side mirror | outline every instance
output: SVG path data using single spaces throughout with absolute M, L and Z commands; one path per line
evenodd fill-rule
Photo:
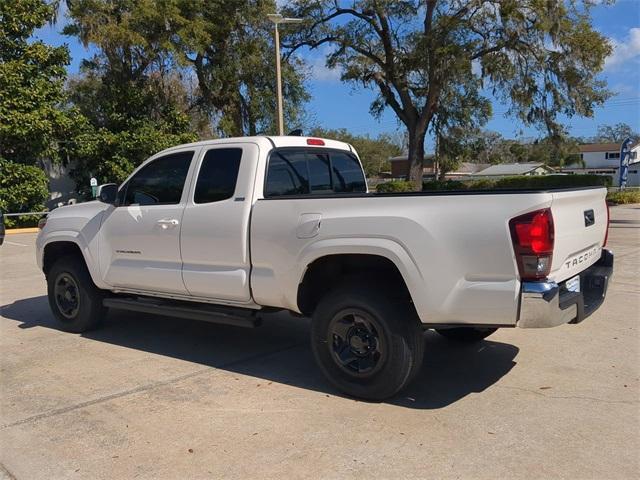
M 118 191 L 118 185 L 114 183 L 110 183 L 108 184 L 104 184 L 99 186 L 97 190 L 97 199 L 102 202 L 108 204 L 115 205 L 116 203 Z

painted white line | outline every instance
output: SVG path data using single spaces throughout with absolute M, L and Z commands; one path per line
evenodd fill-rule
M 5 240 L 4 244 L 5 243 L 11 245 L 24 247 L 28 247 L 28 245 L 17 243 Z

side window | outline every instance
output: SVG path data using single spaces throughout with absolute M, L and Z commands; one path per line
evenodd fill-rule
M 230 198 L 234 195 L 242 154 L 242 149 L 238 148 L 220 148 L 207 151 L 201 165 L 197 180 L 194 197 L 194 203 L 208 203 L 222 201 Z
M 124 206 L 133 205 L 162 205 L 179 204 L 190 164 L 193 155 L 193 151 L 177 153 L 158 158 L 145 166 L 132 177 L 124 188 Z
M 265 192 L 265 196 L 269 197 L 289 195 L 297 195 L 309 193 L 309 177 L 307 163 L 307 157 L 305 152 L 297 151 L 275 151 L 271 156 L 269 162 Z
M 356 158 L 346 153 L 339 152 L 331 153 L 331 159 L 333 178 L 333 190 L 337 193 L 360 192 L 366 192 L 366 185 L 364 176 L 360 165 Z

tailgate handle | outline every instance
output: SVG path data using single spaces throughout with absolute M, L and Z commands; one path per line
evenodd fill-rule
M 584 213 L 584 217 L 585 227 L 587 227 L 591 226 L 595 224 L 595 216 L 594 211 L 595 210 L 591 209 L 589 210 L 585 210 Z

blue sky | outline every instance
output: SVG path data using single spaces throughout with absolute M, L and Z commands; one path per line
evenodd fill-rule
M 579 118 L 565 119 L 571 135 L 586 137 L 594 135 L 598 125 L 623 122 L 632 126 L 636 131 L 640 131 L 640 0 L 618 0 L 613 6 L 599 5 L 593 9 L 594 27 L 610 39 L 615 51 L 607 60 L 605 69 L 601 76 L 606 81 L 614 95 L 603 107 L 596 110 L 594 118 Z M 379 121 L 369 114 L 369 106 L 375 95 L 373 91 L 354 88 L 340 81 L 339 72 L 326 69 L 324 62 L 325 51 L 304 51 L 304 57 L 312 69 L 308 87 L 312 97 L 308 107 L 309 112 L 318 125 L 328 128 L 345 128 L 355 133 L 376 135 L 383 132 L 403 131 L 391 111 L 387 111 Z M 73 59 L 69 69 L 71 73 L 77 72 L 82 59 L 92 55 L 73 38 L 64 36 L 59 33 L 65 23 L 63 14 L 57 25 L 45 27 L 36 32 L 35 37 L 54 45 L 68 44 Z M 525 128 L 513 119 L 504 116 L 505 106 L 494 102 L 494 116 L 486 127 L 499 133 L 508 138 L 537 136 L 535 130 Z

